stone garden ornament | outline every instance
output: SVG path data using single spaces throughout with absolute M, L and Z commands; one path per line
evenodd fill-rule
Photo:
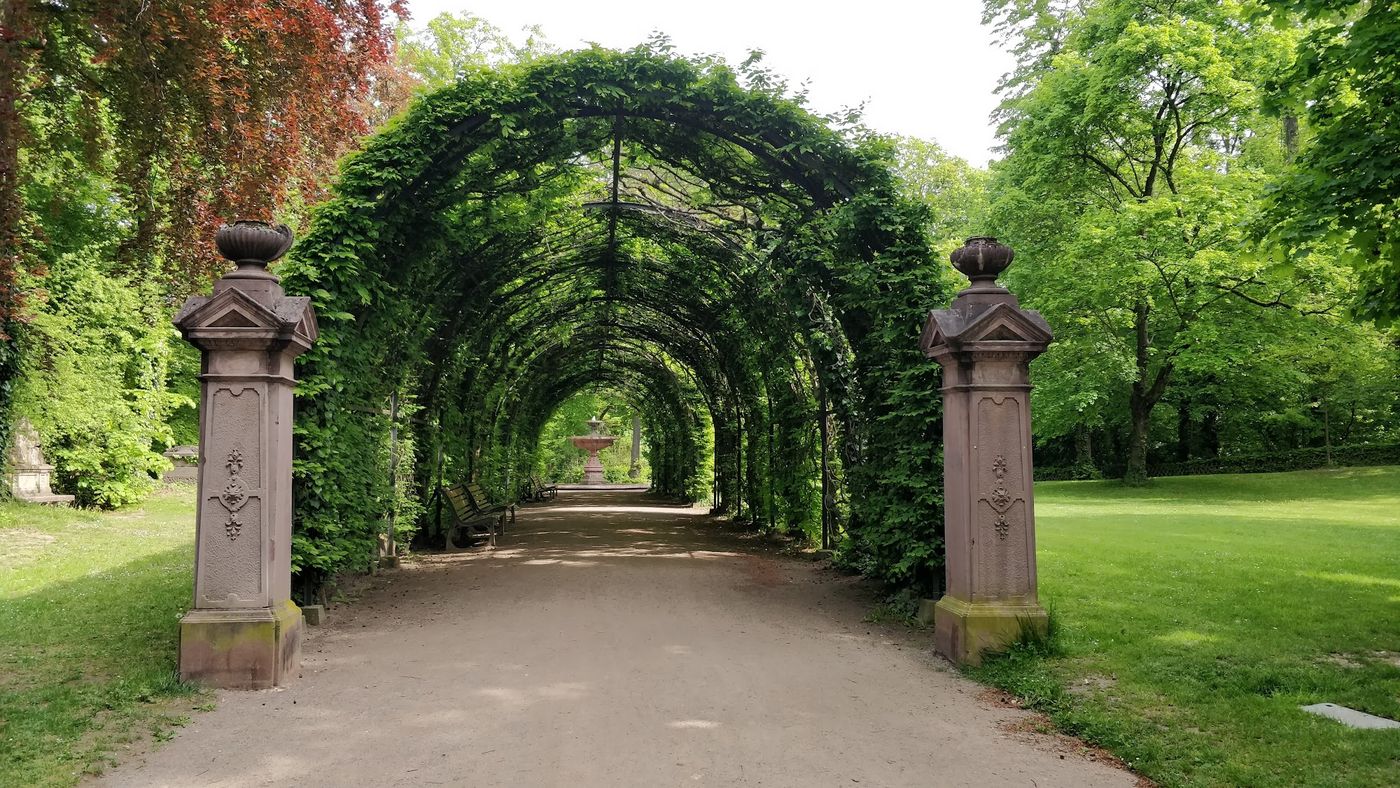
M 303 616 L 290 597 L 292 514 L 291 484 L 294 362 L 317 338 L 316 319 L 308 298 L 285 296 L 277 278 L 265 269 L 292 247 L 292 235 L 287 226 L 241 220 L 220 230 L 215 238 L 219 252 L 237 266 L 215 284 L 212 295 L 190 297 L 174 320 L 185 338 L 202 351 L 196 554 L 194 605 L 180 624 L 180 672 L 183 679 L 219 687 L 257 689 L 285 682 L 299 664 Z

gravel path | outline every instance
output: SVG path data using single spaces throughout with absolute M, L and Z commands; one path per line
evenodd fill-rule
M 427 556 L 373 582 L 356 604 L 335 609 L 328 625 L 310 630 L 301 678 L 279 691 L 222 693 L 216 711 L 198 716 L 175 740 L 108 774 L 100 783 L 113 786 L 648 786 L 1132 786 L 1136 778 L 1055 739 L 1026 733 L 1028 714 L 985 700 L 991 695 L 930 654 L 928 635 L 867 624 L 868 602 L 858 583 L 808 562 L 788 559 L 713 524 L 698 510 L 665 506 L 632 492 L 564 492 L 555 503 L 527 507 L 496 550 Z

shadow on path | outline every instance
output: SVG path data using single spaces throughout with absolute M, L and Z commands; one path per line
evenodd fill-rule
M 865 624 L 853 582 L 805 562 L 789 560 L 716 526 L 703 511 L 661 503 L 638 492 L 561 492 L 556 502 L 525 507 L 496 549 L 423 556 L 399 572 L 381 577 L 356 605 L 340 608 L 307 641 L 302 679 L 279 691 L 222 694 L 219 710 L 200 717 L 173 742 L 106 777 L 105 784 L 137 786 L 368 785 L 567 786 L 760 785 L 768 786 L 1133 785 L 1132 775 L 1013 738 L 1001 730 L 1021 713 L 979 703 L 980 687 L 964 680 L 927 652 L 926 639 Z

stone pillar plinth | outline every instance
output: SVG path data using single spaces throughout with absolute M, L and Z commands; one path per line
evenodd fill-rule
M 1044 632 L 1048 618 L 1037 597 L 1028 363 L 1052 342 L 1051 328 L 1037 312 L 1021 309 L 1014 295 L 996 284 L 995 277 L 1011 263 L 1012 250 L 990 238 L 973 238 L 951 256 L 955 266 L 972 280 L 972 286 L 958 294 L 949 309 L 930 312 L 921 342 L 923 352 L 943 367 L 946 579 L 946 592 L 935 608 L 935 637 L 937 650 L 956 663 L 979 664 L 983 651 L 1006 648 L 1026 630 Z
M 239 222 L 220 230 L 217 239 L 220 252 L 238 266 L 216 283 L 211 297 L 190 297 L 174 320 L 185 338 L 202 351 L 196 554 L 194 605 L 180 623 L 180 671 L 182 679 L 222 688 L 257 689 L 282 684 L 299 666 L 302 614 L 290 597 L 292 421 L 295 358 L 310 347 L 318 333 L 309 298 L 285 296 L 277 279 L 265 267 L 286 252 L 292 241 L 290 230 L 257 222 Z

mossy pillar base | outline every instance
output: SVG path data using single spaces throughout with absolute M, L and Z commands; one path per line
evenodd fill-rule
M 1031 439 L 1029 362 L 1046 348 L 1053 337 L 1048 326 L 1038 313 L 1020 308 L 1015 296 L 995 283 L 995 276 L 1011 262 L 1011 250 L 989 238 L 976 238 L 953 254 L 954 264 L 972 279 L 972 286 L 958 294 L 949 309 L 930 313 L 920 345 L 926 356 L 940 363 L 943 372 L 944 486 L 944 537 L 946 564 L 946 594 L 935 607 L 936 648 L 956 664 L 978 664 L 984 652 L 1005 649 L 1027 630 L 1045 632 L 1047 617 L 1037 598 Z
M 174 321 L 187 341 L 202 350 L 200 425 L 193 609 L 181 621 L 180 673 L 185 679 L 216 687 L 250 689 L 274 686 L 296 674 L 303 617 L 291 599 L 293 391 L 295 358 L 309 348 L 317 336 L 316 318 L 307 298 L 285 296 L 276 277 L 263 268 L 292 243 L 289 230 L 244 223 L 220 231 L 219 247 L 239 267 L 216 282 L 212 296 L 190 297 Z
M 1008 604 L 993 602 L 968 602 L 945 595 L 937 604 L 934 612 L 935 642 L 937 651 L 956 663 L 974 665 L 981 664 L 983 653 L 997 651 L 1027 635 L 1044 636 L 1047 631 L 1048 619 L 1047 613 L 1038 603 Z
M 245 610 L 194 609 L 185 615 L 180 624 L 180 672 L 182 680 L 227 689 L 267 689 L 281 684 L 294 675 L 299 666 L 303 619 L 300 609 L 288 599 L 276 607 Z

